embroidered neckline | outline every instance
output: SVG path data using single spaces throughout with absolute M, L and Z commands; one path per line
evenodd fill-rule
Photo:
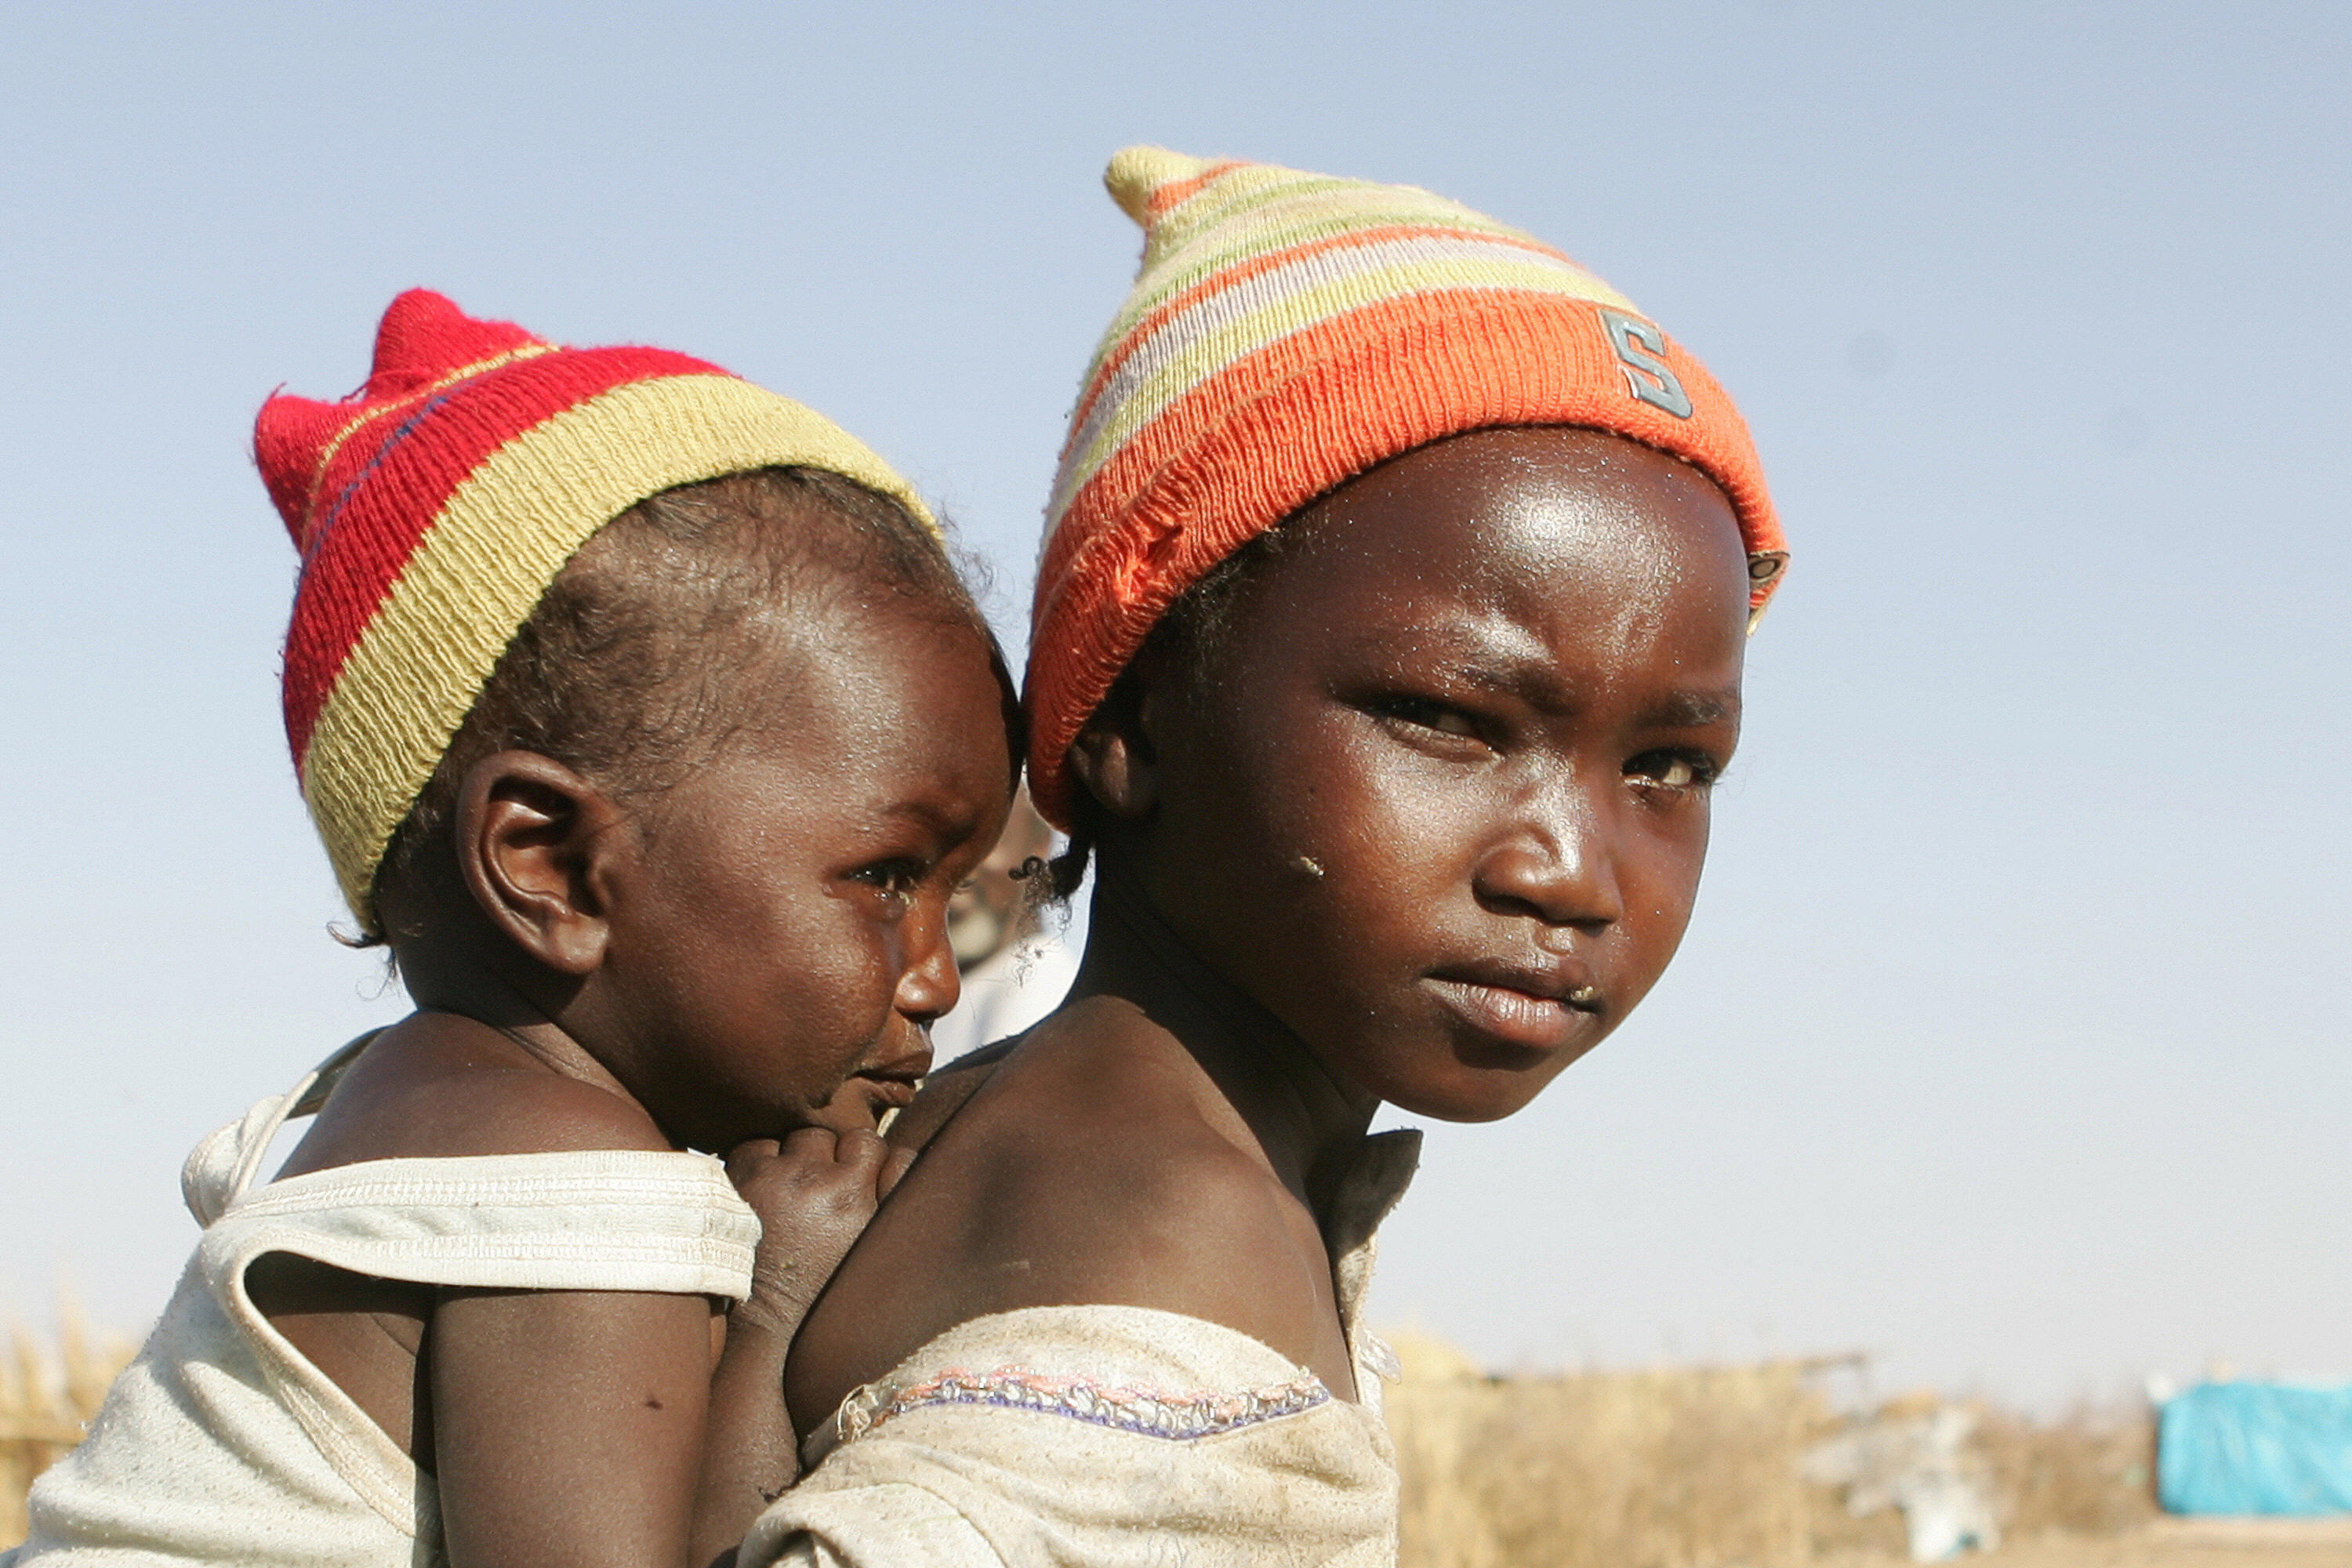
M 980 1373 L 953 1368 L 891 1394 L 880 1385 L 868 1385 L 847 1399 L 836 1418 L 839 1442 L 855 1442 L 891 1420 L 919 1409 L 945 1405 L 970 1405 L 1028 1411 L 1172 1441 L 1192 1441 L 1297 1415 L 1329 1403 L 1333 1397 L 1320 1380 L 1306 1371 L 1288 1382 L 1240 1390 L 1176 1392 L 1136 1384 L 1112 1384 L 1076 1375 L 1052 1375 L 1015 1364 Z

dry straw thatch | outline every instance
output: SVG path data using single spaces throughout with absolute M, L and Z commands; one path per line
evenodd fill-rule
M 1489 1379 L 1457 1352 L 1433 1341 L 1406 1338 L 1399 1346 L 1406 1374 L 1388 1400 L 1403 1479 L 1401 1568 L 1800 1568 L 1803 1565 L 1903 1563 L 1903 1521 L 1892 1510 L 1855 1520 L 1837 1489 L 1803 1479 L 1803 1455 L 1852 1420 L 1824 1399 L 1818 1373 L 1849 1358 Z M 2003 1530 L 2012 1542 L 2116 1540 L 2145 1524 L 2155 1513 L 2147 1485 L 2153 1437 L 2144 1412 L 2111 1415 L 2086 1408 L 2047 1423 L 1979 1406 L 1974 1455 L 1990 1479 Z M 1897 1416 L 1934 1406 L 1934 1396 L 1912 1396 L 1879 1413 Z
M 2139 1530 L 2158 1518 L 2154 1495 L 2155 1432 L 2152 1414 L 2146 1409 L 2104 1410 L 2084 1404 L 2056 1420 L 2036 1422 L 2000 1408 L 1981 1412 L 1976 1441 L 1996 1479 L 2010 1532 L 2021 1538 L 2051 1535 L 2108 1539 Z
M 1799 1363 L 1488 1380 L 1446 1346 L 1411 1340 L 1399 1346 L 1407 1373 L 1388 1402 L 1403 1475 L 1402 1562 L 1409 1568 L 1701 1568 L 1734 1563 L 1773 1568 L 1812 1561 L 1817 1501 L 1798 1476 L 1801 1454 L 1832 1421 Z
M 8 1355 L 0 1359 L 0 1549 L 22 1540 L 25 1532 L 24 1496 L 35 1478 L 79 1441 L 85 1424 L 94 1416 L 111 1381 L 136 1348 L 115 1336 L 93 1333 L 78 1313 L 68 1309 L 59 1313 L 59 1325 L 54 1335 L 39 1336 L 20 1324 L 11 1330 Z

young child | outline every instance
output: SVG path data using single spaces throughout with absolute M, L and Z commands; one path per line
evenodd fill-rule
M 930 1062 L 925 1026 L 957 998 L 945 904 L 1003 827 L 1013 773 L 1009 684 L 992 641 L 918 500 L 875 454 L 814 412 L 688 357 L 647 348 L 564 349 L 416 290 L 390 307 L 366 387 L 341 404 L 273 396 L 257 425 L 258 463 L 303 556 L 284 668 L 287 721 L 303 789 L 363 939 L 387 942 L 417 1010 L 204 1142 L 188 1162 L 185 1193 L 205 1233 L 173 1303 L 79 1447 L 37 1484 L 18 1564 L 708 1564 L 797 1470 L 778 1390 L 784 1349 L 806 1304 L 891 1180 L 877 1117 L 908 1101 Z M 280 1123 L 314 1109 L 318 1119 L 274 1183 L 253 1178 Z
M 786 1391 L 819 1468 L 746 1538 L 746 1564 L 1375 1563 L 1394 1559 L 1395 1455 L 1377 1415 L 1384 1352 L 1360 1326 L 1375 1227 L 1411 1173 L 1417 1133 L 1366 1134 L 1381 1101 L 1454 1121 L 1507 1116 L 1625 1018 L 1669 962 L 1693 903 L 1707 836 L 1708 792 L 1736 744 L 1744 640 L 1785 559 L 1755 454 L 1737 413 L 1698 363 L 1606 284 L 1528 237 L 1423 192 L 1136 148 L 1113 160 L 1108 183 L 1148 236 L 1139 277 L 1085 383 L 1049 514 L 1026 688 L 1034 799 L 1074 838 L 1064 885 L 1092 852 L 1097 877 L 1087 949 L 1070 1001 L 1010 1048 L 935 1080 L 904 1126 L 929 1146 L 834 1279 L 793 1348 Z M 1546 1195 L 1496 1193 L 1532 1222 Z

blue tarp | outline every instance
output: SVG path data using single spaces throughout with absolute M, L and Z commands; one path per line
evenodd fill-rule
M 2245 1382 L 2200 1384 L 2164 1403 L 2159 1411 L 2158 1470 L 2160 1503 L 2174 1514 L 2312 1515 L 2352 1512 L 2352 1386 L 2331 1388 Z

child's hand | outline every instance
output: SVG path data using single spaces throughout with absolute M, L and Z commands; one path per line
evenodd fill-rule
M 692 1561 L 710 1563 L 730 1550 L 760 1511 L 798 1477 L 797 1447 L 782 1397 L 783 1361 L 791 1342 L 812 1303 L 887 1193 L 912 1161 L 912 1152 L 890 1151 L 874 1132 L 809 1128 L 782 1140 L 753 1140 L 735 1148 L 726 1162 L 729 1178 L 762 1223 L 749 1297 L 728 1313 L 724 1347 L 713 1379 Z
M 762 1223 L 750 1297 L 730 1313 L 730 1326 L 756 1325 L 789 1342 L 814 1300 L 885 1196 L 912 1162 L 912 1151 L 892 1150 L 874 1132 L 806 1128 L 782 1140 L 754 1140 L 740 1146 L 727 1158 L 727 1175 Z

